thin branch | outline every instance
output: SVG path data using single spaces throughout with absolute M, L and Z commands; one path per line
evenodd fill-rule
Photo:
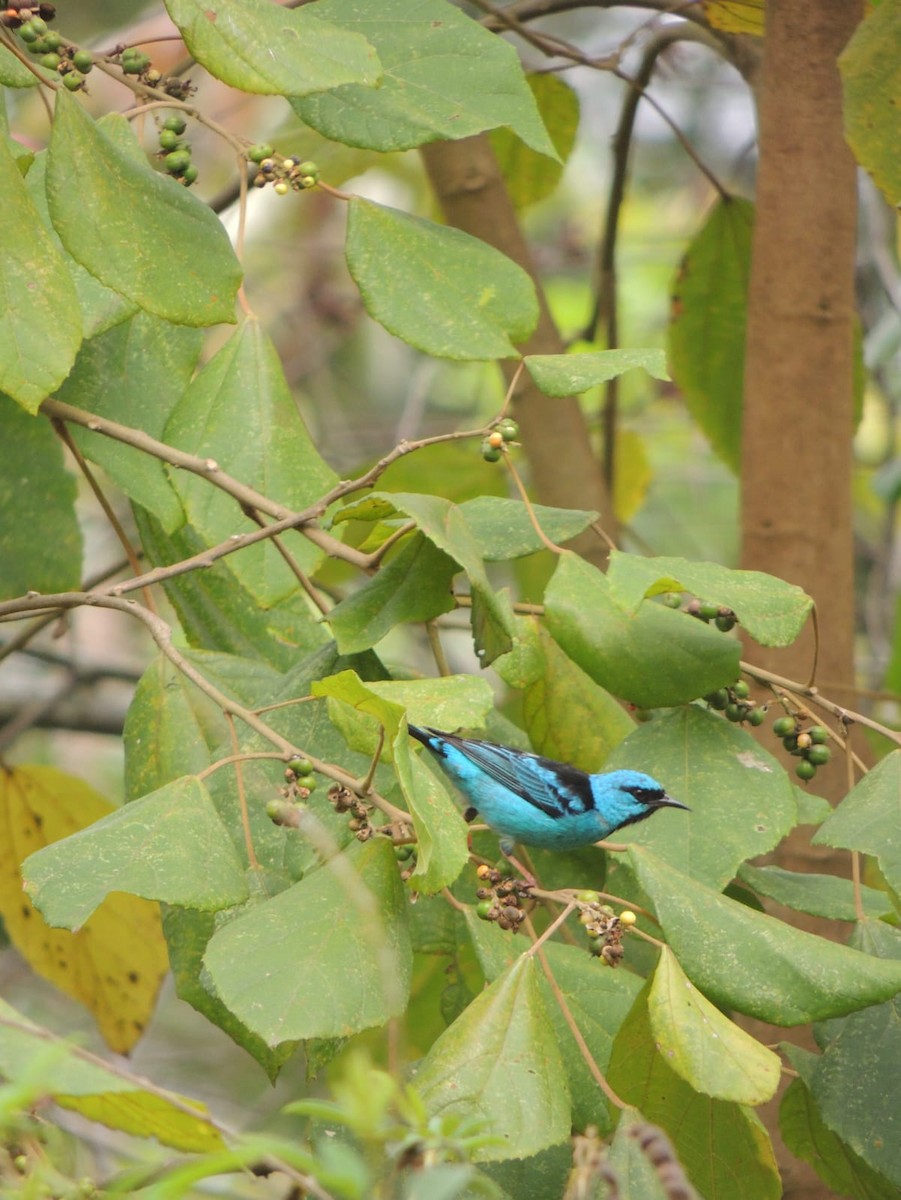
M 232 758 L 235 759 L 235 779 L 237 788 L 239 812 L 249 866 L 252 870 L 260 871 L 260 864 L 257 858 L 253 842 L 247 801 L 242 762 L 239 749 L 239 741 L 232 714 L 226 713 L 225 717 L 228 727 L 229 737 L 233 750 Z
M 444 677 L 450 676 L 452 673 L 448 663 L 444 649 L 440 639 L 440 635 L 435 619 L 425 621 L 425 627 L 430 646 L 439 674 Z
M 559 555 L 563 554 L 564 550 L 550 539 L 544 532 L 540 525 L 521 478 L 510 457 L 508 452 L 504 457 L 504 462 L 516 486 L 535 532 L 544 546 L 553 553 Z

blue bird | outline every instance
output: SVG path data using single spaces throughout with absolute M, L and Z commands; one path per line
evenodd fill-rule
M 557 850 L 571 850 L 602 840 L 620 828 L 644 820 L 659 808 L 670 807 L 688 810 L 687 806 L 669 796 L 661 785 L 648 775 L 630 769 L 591 774 L 539 755 L 410 724 L 409 733 L 431 751 L 474 809 L 486 824 L 501 835 L 502 850 L 509 854 L 514 842 Z

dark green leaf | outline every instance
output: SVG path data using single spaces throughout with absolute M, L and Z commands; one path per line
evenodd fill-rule
M 640 1107 L 643 1118 L 665 1129 L 688 1176 L 702 1197 L 727 1197 L 731 1200 L 775 1200 L 783 1194 L 772 1147 L 763 1126 L 754 1113 L 745 1106 L 712 1098 L 695 1090 L 670 1067 L 667 1056 L 656 1044 L 647 1004 L 650 987 L 649 983 L 633 1006 L 616 1039 L 608 1071 L 608 1081 L 623 1101 Z
M 524 360 L 527 370 L 541 391 L 552 397 L 562 397 L 577 394 L 617 377 L 630 370 L 640 366 L 656 379 L 668 380 L 664 351 L 657 349 L 620 349 L 604 351 L 549 355 L 528 355 Z
M 537 72 L 528 75 L 527 80 L 546 128 L 554 142 L 560 161 L 556 163 L 528 146 L 506 127 L 492 130 L 490 140 L 512 202 L 518 210 L 548 197 L 557 187 L 573 148 L 578 127 L 580 111 L 578 94 L 557 75 Z
M 397 625 L 405 622 L 426 621 L 455 608 L 451 585 L 452 578 L 459 570 L 458 564 L 419 532 L 406 540 L 396 556 L 387 561 L 373 578 L 329 611 L 328 622 L 343 654 L 371 648 Z
M 898 1189 L 873 1170 L 856 1154 L 824 1123 L 807 1085 L 800 1077 L 792 1081 L 783 1096 L 779 1111 L 779 1128 L 785 1145 L 795 1155 L 812 1164 L 820 1177 L 832 1192 L 855 1197 L 855 1200 L 897 1200 Z
M 186 776 L 119 809 L 75 835 L 52 844 L 30 856 L 22 866 L 27 892 L 49 924 L 71 929 L 80 928 L 109 892 L 118 891 L 193 908 L 218 910 L 245 899 L 247 891 L 243 870 L 203 783 Z
M 795 910 L 830 919 L 852 921 L 857 919 L 853 882 L 836 876 L 794 872 L 775 866 L 756 867 L 744 863 L 738 870 L 739 877 L 757 893 Z M 864 911 L 868 917 L 881 918 L 892 914 L 894 909 L 890 899 L 884 892 L 862 885 L 860 889 Z
M 451 359 L 480 360 L 514 357 L 517 353 L 514 343 L 526 340 L 534 328 L 539 314 L 534 286 L 524 270 L 494 248 L 469 234 L 356 197 L 349 202 L 346 248 L 347 263 L 370 316 L 407 343 L 431 355 Z
M 253 908 L 215 933 L 203 958 L 216 994 L 238 1019 L 270 1046 L 305 1038 L 343 1036 L 383 1023 L 405 1010 L 410 983 L 411 955 L 404 893 L 391 847 L 385 838 L 354 844 L 347 854 L 339 854 L 297 884 Z
M 138 164 L 86 115 L 78 101 L 59 88 L 48 162 L 47 191 L 51 219 L 68 253 L 99 280 L 153 314 L 176 323 L 201 327 L 234 320 L 234 302 L 242 273 L 222 224 L 205 204 L 172 179 L 155 172 L 148 164 Z
M 30 590 L 50 593 L 78 586 L 81 563 L 82 539 L 75 511 L 76 481 L 64 468 L 62 446 L 45 420 L 27 414 L 8 397 L 0 395 L 0 599 L 19 596 Z
M 611 554 L 608 575 L 611 596 L 627 610 L 633 612 L 638 609 L 642 599 L 667 592 L 690 591 L 707 601 L 732 608 L 749 636 L 764 646 L 787 646 L 797 638 L 813 606 L 813 600 L 801 588 L 760 572 L 732 570 L 715 563 L 693 563 L 681 558 L 645 558 L 613 550 Z
M 0 324 L 0 389 L 30 412 L 36 412 L 42 400 L 60 384 L 70 370 L 82 340 L 82 329 L 77 293 L 64 261 L 30 196 L 19 167 L 4 138 L 0 137 L 0 246 L 0 302 L 4 316 Z
M 644 602 L 633 615 L 615 602 L 606 578 L 599 570 L 570 552 L 563 552 L 545 594 L 546 625 L 563 650 L 600 685 L 621 698 L 645 707 L 676 705 L 734 681 L 738 673 L 739 643 L 698 621 L 660 605 Z
M 714 1098 L 753 1106 L 765 1103 L 775 1094 L 781 1076 L 781 1061 L 776 1055 L 731 1021 L 699 992 L 686 977 L 669 947 L 664 945 L 657 965 L 648 999 L 650 1023 L 657 1049 L 665 1056 L 669 1066 L 696 1090 Z
M 895 749 L 863 777 L 819 828 L 811 841 L 815 844 L 857 850 L 875 856 L 887 881 L 896 892 L 901 892 L 901 751 Z
M 689 408 L 716 451 L 736 473 L 740 463 L 745 328 L 754 208 L 750 202 L 731 197 L 718 201 L 684 254 L 674 286 L 668 340 L 668 355 L 673 375 Z
M 859 163 L 868 171 L 891 205 L 895 205 L 901 192 L 901 169 L 892 148 L 901 88 L 901 64 L 894 51 L 901 37 L 901 7 L 892 0 L 884 0 L 880 5 L 872 7 L 860 24 L 839 59 L 844 95 L 845 135 Z
M 85 343 L 70 374 L 56 395 L 60 400 L 161 439 L 167 419 L 190 380 L 200 352 L 203 334 L 199 331 L 160 320 L 145 313 L 140 313 Z M 71 435 L 87 458 L 101 466 L 132 500 L 154 514 L 169 534 L 185 521 L 182 506 L 159 459 L 113 439 L 71 425 Z
M 570 1101 L 564 1068 L 539 980 L 540 970 L 534 958 L 522 955 L 512 967 L 486 989 L 437 1040 L 412 1079 L 429 1113 L 435 1116 L 455 1115 L 483 1120 L 489 1133 L 499 1136 L 500 1142 L 476 1150 L 475 1159 L 485 1161 L 524 1157 L 569 1138 L 571 1122 Z
M 264 0 L 165 0 L 169 15 L 178 27 L 192 56 L 215 77 L 242 91 L 257 94 L 301 96 L 351 84 L 365 88 L 374 86 L 381 74 L 374 48 L 359 34 L 324 21 L 319 8 L 293 11 Z
M 460 503 L 460 510 L 477 541 L 484 561 L 504 561 L 521 557 L 544 549 L 544 544 L 536 531 L 530 515 L 521 501 L 491 496 L 482 496 Z M 560 543 L 575 537 L 598 519 L 599 513 L 534 505 L 532 511 L 545 536 L 554 543 Z
M 897 1069 L 901 1056 L 901 993 L 888 1001 L 851 1014 L 842 1021 L 830 1023 L 825 1032 L 830 1039 L 807 1082 L 825 1124 L 871 1167 L 901 1189 L 901 1075 Z M 901 972 L 901 932 L 879 921 L 862 921 L 854 941 L 874 957 L 870 960 Z
M 616 835 L 631 843 L 645 846 L 671 866 L 717 889 L 726 886 L 744 860 L 771 851 L 796 824 L 797 816 L 793 787 L 783 767 L 749 733 L 696 705 L 670 711 L 640 725 L 612 753 L 604 769 L 627 767 L 643 770 L 662 783 L 670 795 L 691 807 L 691 813 L 661 813 Z
M 220 468 L 293 511 L 301 510 L 320 498 L 338 478 L 317 452 L 298 413 L 274 346 L 255 319 L 247 319 L 192 381 L 165 426 L 165 440 L 183 450 L 215 460 Z M 233 534 L 255 528 L 232 497 L 199 475 L 172 470 L 170 474 L 194 530 L 213 544 L 224 541 Z M 297 579 L 269 538 L 229 557 L 228 566 L 245 588 L 266 609 L 299 590 Z M 312 573 L 324 554 L 306 538 L 286 536 L 285 545 L 305 573 Z
M 888 962 L 797 929 L 727 898 L 668 866 L 645 849 L 633 845 L 629 852 L 638 883 L 650 898 L 670 946 L 690 980 L 717 1004 L 783 1027 L 841 1015 L 882 1002 L 901 989 L 901 963 Z
M 505 125 L 536 150 L 554 159 L 558 157 L 545 129 L 513 47 L 443 0 L 418 0 L 412 8 L 408 0 L 380 0 L 376 11 L 368 0 L 318 0 L 316 16 L 363 35 L 377 50 L 384 73 L 377 90 L 348 84 L 327 94 L 291 101 L 300 118 L 331 140 L 383 151 L 406 149 L 433 141 L 458 139 Z

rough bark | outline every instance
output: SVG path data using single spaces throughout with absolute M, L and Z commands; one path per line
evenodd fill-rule
M 550 315 L 527 245 L 486 134 L 450 142 L 435 142 L 420 149 L 432 185 L 448 223 L 494 246 L 524 268 L 535 280 L 540 306 L 540 318 L 535 332 L 523 349 L 525 353 L 561 353 L 565 347 Z M 616 536 L 614 515 L 603 480 L 601 466 L 593 450 L 584 416 L 576 398 L 551 399 L 541 394 L 524 372 L 513 398 L 536 497 L 541 503 L 560 507 L 592 509 L 601 513 L 601 523 L 611 538 Z M 573 542 L 573 548 L 598 565 L 606 565 L 607 548 L 592 532 Z M 503 364 L 509 376 L 515 364 Z
M 767 0 L 764 54 L 759 88 L 760 152 L 747 334 L 742 463 L 742 566 L 767 572 L 803 586 L 817 602 L 820 636 L 817 680 L 831 699 L 851 704 L 846 688 L 853 683 L 854 598 L 851 483 L 853 412 L 854 267 L 856 223 L 856 166 L 842 135 L 841 90 L 836 60 L 862 16 L 861 0 Z M 832 1194 L 808 1167 L 787 1155 L 779 1143 L 775 1103 L 761 1113 L 776 1144 L 787 1197 L 824 1197 Z M 789 869 L 848 873 L 847 855 L 812 850 L 803 829 L 791 835 L 775 857 Z M 783 652 L 754 648 L 754 662 L 794 679 L 808 679 L 815 648 L 810 627 L 795 646 Z M 843 763 L 817 775 L 816 791 L 836 800 L 848 789 Z M 825 936 L 835 936 L 835 925 L 783 915 Z M 753 1032 L 765 1042 L 779 1040 L 782 1032 L 755 1026 Z

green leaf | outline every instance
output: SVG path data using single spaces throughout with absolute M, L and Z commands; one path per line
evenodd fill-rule
M 376 11 L 368 0 L 319 0 L 315 9 L 317 17 L 363 35 L 377 50 L 384 74 L 375 90 L 351 84 L 325 94 L 291 102 L 298 116 L 330 140 L 383 151 L 408 149 L 435 140 L 455 140 L 505 125 L 536 150 L 555 160 L 558 156 L 545 129 L 514 48 L 451 5 L 438 0 L 381 0 Z
M 605 764 L 605 769 L 628 767 L 644 770 L 662 783 L 670 795 L 692 807 L 688 814 L 659 815 L 621 831 L 623 840 L 647 847 L 671 866 L 717 889 L 726 886 L 744 860 L 771 851 L 796 824 L 797 816 L 793 785 L 781 764 L 746 731 L 699 706 L 689 706 L 666 713 L 640 725 L 616 748 Z
M 88 348 L 89 340 L 111 328 L 137 311 L 137 305 L 101 283 L 74 259 L 66 250 L 51 221 L 47 197 L 46 181 L 48 156 L 46 150 L 36 154 L 26 177 L 26 187 L 49 232 L 54 244 L 64 259 L 75 286 L 81 313 L 84 341 L 81 349 L 83 353 Z M 118 121 L 124 120 L 116 114 L 109 114 L 97 123 L 112 136 Z M 137 143 L 133 141 L 131 146 L 138 151 L 140 162 L 144 163 L 144 155 Z M 134 138 L 129 128 L 128 137 Z
M 668 356 L 674 378 L 684 396 L 687 406 L 718 454 L 736 474 L 740 467 L 745 328 L 754 208 L 750 202 L 730 196 L 718 201 L 685 252 L 674 287 L 668 338 Z
M 671 948 L 691 981 L 717 1004 L 783 1027 L 841 1015 L 885 1000 L 901 989 L 901 963 L 890 963 L 802 931 L 730 899 L 671 868 L 643 847 L 631 846 L 629 853 L 637 880 L 650 899 Z
M 514 628 L 512 613 L 492 586 L 487 576 L 479 545 L 460 507 L 438 496 L 410 493 L 374 493 L 364 501 L 343 510 L 335 518 L 336 522 L 351 519 L 381 520 L 401 513 L 414 521 L 424 535 L 441 551 L 455 560 L 468 576 L 473 597 L 472 618 L 477 650 L 483 666 L 489 665 L 494 659 L 512 648 Z
M 579 122 L 580 108 L 578 94 L 559 77 L 548 73 L 530 73 L 526 78 L 546 128 L 554 142 L 560 161 L 555 162 L 526 145 L 508 128 L 494 129 L 490 135 L 491 144 L 511 200 L 517 209 L 525 208 L 549 196 L 557 187 L 574 146 Z
M 801 588 L 761 572 L 733 570 L 714 563 L 699 563 L 672 557 L 645 558 L 612 550 L 608 575 L 611 596 L 629 612 L 636 612 L 643 598 L 675 591 L 689 591 L 709 602 L 726 605 L 734 610 L 747 634 L 761 645 L 781 647 L 789 645 L 797 638 L 813 606 L 813 600 Z
M 64 468 L 62 445 L 45 420 L 28 415 L 8 397 L 0 395 L 0 598 L 17 597 L 30 590 L 47 593 L 62 591 L 78 586 L 81 566 L 82 539 L 75 511 L 76 481 Z
M 856 850 L 873 855 L 890 886 L 897 892 L 901 892 L 901 784 L 901 751 L 895 749 L 864 776 L 820 827 L 812 839 L 813 844 Z
M 397 554 L 383 565 L 375 576 L 329 611 L 328 620 L 342 654 L 372 648 L 395 626 L 402 623 L 427 621 L 456 607 L 451 588 L 452 577 L 460 570 L 458 564 L 417 531 L 412 537 L 405 539 Z
M 617 696 L 644 707 L 676 705 L 730 683 L 738 676 L 739 643 L 693 618 L 647 601 L 632 615 L 614 600 L 607 579 L 599 570 L 570 552 L 563 552 L 545 594 L 546 625 L 559 645 L 591 678 Z
M 210 941 L 203 960 L 217 994 L 235 1016 L 270 1046 L 304 1038 L 345 1036 L 383 1023 L 405 1011 L 410 984 L 411 956 L 405 898 L 391 846 L 385 838 L 354 844 L 348 853 L 335 856 L 297 884 L 262 903 L 217 931 Z
M 836 876 L 794 872 L 775 866 L 756 867 L 746 863 L 738 869 L 739 878 L 757 893 L 795 910 L 834 920 L 853 921 L 857 919 L 854 896 L 854 886 L 851 881 Z M 881 918 L 891 915 L 894 910 L 891 900 L 884 892 L 861 884 L 860 890 L 864 911 L 868 917 Z
M 442 782 L 413 754 L 405 718 L 405 705 L 410 704 L 413 721 L 443 719 L 453 722 L 455 717 L 480 724 L 493 699 L 484 681 L 444 679 L 403 684 L 387 683 L 364 685 L 352 670 L 312 683 L 312 694 L 328 696 L 373 719 L 367 732 L 371 742 L 357 743 L 352 729 L 343 728 L 353 748 L 372 752 L 375 747 L 375 721 L 385 730 L 385 753 L 390 753 L 417 836 L 417 864 L 412 877 L 418 889 L 428 894 L 438 891 L 456 880 L 467 860 L 465 824 Z M 439 695 L 445 702 L 436 714 L 434 700 Z
M 786 1147 L 795 1155 L 812 1164 L 822 1180 L 834 1193 L 852 1196 L 859 1200 L 897 1200 L 898 1189 L 873 1170 L 824 1123 L 807 1085 L 800 1077 L 792 1081 L 783 1096 L 779 1111 L 779 1128 Z
M 615 378 L 636 367 L 642 368 L 655 378 L 668 381 L 664 351 L 657 349 L 618 349 L 594 352 L 526 356 L 524 360 L 528 372 L 541 391 L 551 397 L 564 397 L 584 392 L 597 385 Z
M 673 1181 L 669 1172 L 662 1178 L 657 1168 L 659 1164 L 651 1158 L 642 1145 L 649 1133 L 649 1126 L 637 1109 L 627 1107 L 622 1113 L 607 1153 L 607 1162 L 616 1174 L 621 1200 L 671 1200 L 673 1189 Z M 697 1200 L 697 1194 L 693 1189 L 687 1194 L 680 1185 L 679 1194 L 685 1196 L 685 1200 Z
M 217 915 L 196 910 L 168 906 L 163 915 L 163 926 L 177 995 L 224 1032 L 256 1060 L 274 1083 L 281 1069 L 297 1050 L 297 1042 L 285 1042 L 271 1049 L 257 1034 L 252 1032 L 230 1012 L 215 993 L 205 986 L 205 974 L 202 966 L 203 954 L 217 927 Z
M 245 899 L 247 892 L 243 869 L 205 788 L 196 778 L 185 777 L 121 808 L 74 835 L 48 846 L 27 858 L 22 868 L 26 891 L 49 925 L 78 929 L 110 892 L 122 891 L 149 899 L 196 908 L 218 910 Z
M 843 87 L 845 136 L 859 163 L 869 172 L 891 206 L 895 206 L 901 196 L 901 169 L 892 151 L 898 106 L 901 101 L 901 65 L 894 51 L 901 38 L 901 7 L 896 0 L 885 0 L 877 7 L 873 7 L 859 25 L 838 61 Z
M 612 750 L 634 729 L 635 724 L 620 704 L 567 657 L 536 619 L 524 619 L 518 623 L 517 646 L 512 653 L 499 659 L 495 665 L 502 678 L 511 685 L 523 688 L 523 724 L 535 752 L 590 772 L 601 770 Z M 528 654 L 528 672 L 523 676 L 523 654 Z
M 167 418 L 190 380 L 200 352 L 203 336 L 199 331 L 165 322 L 144 313 L 140 313 L 85 343 L 71 373 L 57 393 L 57 399 L 161 439 Z M 85 457 L 101 466 L 128 497 L 154 514 L 170 534 L 184 522 L 183 508 L 160 460 L 137 449 L 72 424 L 69 431 Z
M 891 998 L 819 1030 L 829 1040 L 814 1072 L 806 1080 L 825 1124 L 871 1167 L 901 1189 L 901 1077 L 897 1068 L 901 1057 L 901 994 Z M 872 961 L 901 972 L 901 932 L 881 922 L 866 920 L 859 925 L 854 941 L 874 957 Z
M 671 1068 L 667 1053 L 657 1045 L 648 1009 L 650 982 L 636 1001 L 616 1039 L 607 1075 L 610 1085 L 625 1102 L 640 1107 L 642 1117 L 662 1127 L 672 1141 L 676 1153 L 701 1197 L 727 1197 L 731 1200 L 777 1200 L 783 1193 L 770 1139 L 754 1112 L 744 1106 L 707 1096 L 694 1089 Z M 633 1200 L 645 1200 L 640 1193 Z
M 514 357 L 517 353 L 514 343 L 526 340 L 538 321 L 538 307 L 534 287 L 526 272 L 499 251 L 466 233 L 356 197 L 349 202 L 346 247 L 347 263 L 368 313 L 391 333 L 414 347 L 438 358 L 481 360 Z
M 0 1000 L 0 1074 L 14 1086 L 34 1091 L 34 1100 L 52 1097 L 56 1103 L 112 1128 L 143 1137 L 154 1137 L 164 1145 L 189 1153 L 205 1154 L 223 1147 L 221 1135 L 201 1103 L 155 1087 L 153 1092 L 142 1090 L 135 1079 L 124 1077 L 95 1056 L 35 1024 L 4 1001 Z
M 36 86 L 38 82 L 38 77 L 20 61 L 7 46 L 0 46 L 0 85 L 12 88 L 24 88 Z
M 481 554 L 485 561 L 507 561 L 540 551 L 545 548 L 523 503 L 518 500 L 485 495 L 465 501 L 458 506 L 480 547 Z M 561 543 L 575 537 L 599 518 L 598 512 L 533 505 L 533 513 L 545 536 L 555 543 Z
M 67 267 L 29 194 L 21 172 L 4 137 L 0 139 L 0 244 L 4 247 L 0 262 L 0 305 L 4 314 L 0 327 L 0 389 L 30 412 L 36 412 L 42 400 L 61 383 L 73 365 L 83 335 L 77 294 Z
M 224 228 L 209 208 L 188 190 L 144 164 L 139 164 L 89 118 L 75 99 L 59 89 L 48 160 L 47 191 L 51 219 L 67 251 L 96 278 L 151 313 L 175 323 L 201 327 L 234 320 L 235 297 L 242 273 Z
M 273 344 L 255 319 L 246 319 L 189 385 L 166 425 L 165 440 L 181 449 L 216 461 L 220 468 L 285 506 L 285 512 L 301 510 L 321 498 L 338 479 L 318 454 L 299 415 Z M 242 514 L 235 499 L 200 476 L 170 469 L 170 475 L 194 530 L 211 543 L 223 542 L 231 535 L 257 526 Z M 267 608 L 298 591 L 297 579 L 269 538 L 228 557 L 228 567 L 257 602 Z M 286 539 L 286 546 L 305 574 L 313 573 L 324 553 L 302 536 Z
M 761 1105 L 773 1097 L 779 1084 L 781 1069 L 780 1058 L 731 1021 L 694 988 L 668 946 L 664 946 L 657 964 L 648 1000 L 650 1023 L 657 1048 L 666 1058 L 669 1066 L 696 1090 L 717 1099 L 749 1105 Z
M 570 1106 L 566 1077 L 539 980 L 540 969 L 532 956 L 521 956 L 509 970 L 482 992 L 436 1041 L 412 1079 L 430 1115 L 443 1117 L 455 1114 L 484 1121 L 488 1132 L 500 1138 L 502 1143 L 482 1147 L 473 1155 L 478 1162 L 525 1157 L 569 1138 L 571 1121 Z
M 206 0 L 166 0 L 166 7 L 173 22 L 177 25 L 192 56 L 215 77 L 238 90 L 255 94 L 301 96 L 351 84 L 365 88 L 374 86 L 381 74 L 375 51 L 361 35 L 323 20 L 319 5 L 314 9 L 289 10 L 264 0 L 229 0 L 219 3 Z

